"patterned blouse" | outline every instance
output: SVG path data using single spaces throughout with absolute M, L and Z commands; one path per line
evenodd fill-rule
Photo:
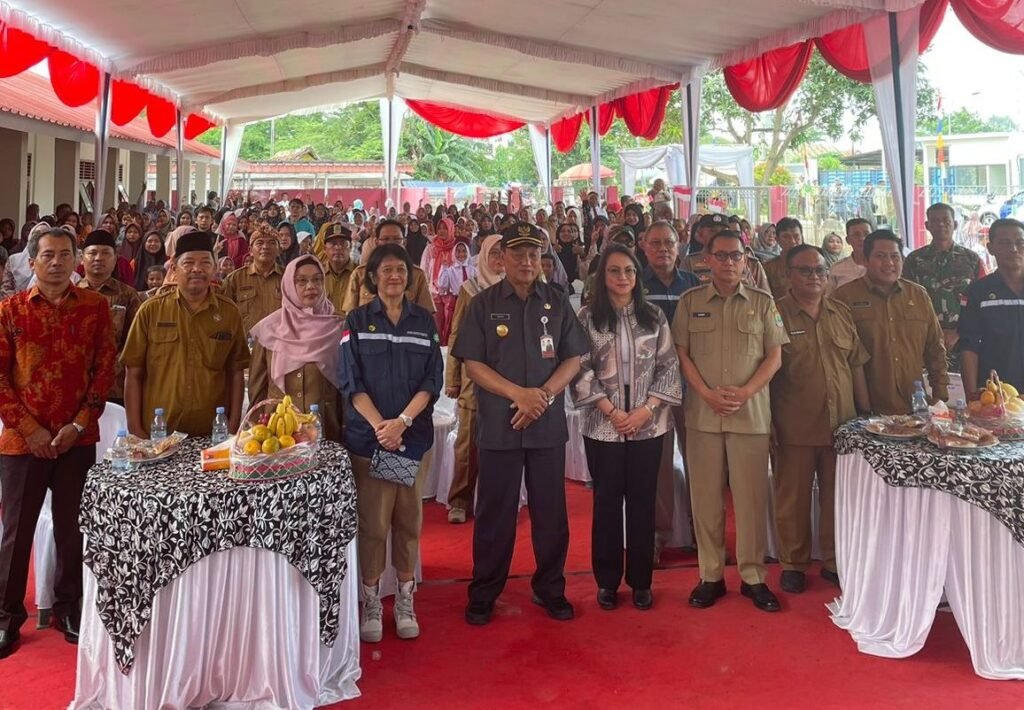
M 625 331 L 629 340 L 632 368 L 631 382 L 623 382 L 620 376 L 621 362 L 619 335 L 624 329 L 618 328 L 608 332 L 595 328 L 589 307 L 583 307 L 578 315 L 590 339 L 592 350 L 582 356 L 580 370 L 572 383 L 571 390 L 576 407 L 581 409 L 581 429 L 584 436 L 601 441 L 620 442 L 625 440 L 595 404 L 605 397 L 617 408 L 626 410 L 625 387 L 629 387 L 633 408 L 640 406 L 650 397 L 655 397 L 667 405 L 678 406 L 682 401 L 682 383 L 679 363 L 668 323 L 662 311 L 656 308 L 657 328 L 654 332 L 643 328 L 637 323 L 633 305 L 629 304 L 619 315 L 629 326 Z M 672 416 L 668 406 L 655 407 L 655 414 L 631 439 L 651 439 L 668 432 L 672 425 Z

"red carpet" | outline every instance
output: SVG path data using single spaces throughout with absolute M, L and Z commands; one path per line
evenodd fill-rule
M 417 641 L 401 642 L 387 626 L 383 643 L 363 646 L 362 698 L 331 709 L 432 708 L 439 710 L 551 707 L 568 708 L 909 708 L 1024 707 L 1024 692 L 1019 684 L 983 680 L 973 674 L 968 652 L 950 613 L 940 613 L 924 651 L 907 660 L 880 659 L 858 653 L 848 634 L 832 626 L 824 607 L 836 591 L 814 575 L 803 596 L 781 595 L 784 611 L 774 615 L 760 612 L 738 594 L 739 579 L 733 568 L 727 574 L 730 593 L 712 609 L 699 611 L 686 606 L 686 596 L 697 579 L 693 556 L 677 552 L 664 558 L 669 567 L 655 572 L 655 609 L 637 612 L 628 603 L 613 613 L 598 609 L 589 564 L 590 493 L 578 484 L 567 484 L 572 536 L 567 595 L 576 605 L 577 619 L 566 624 L 550 620 L 530 602 L 529 576 L 533 569 L 527 510 L 522 510 L 513 574 L 491 626 L 470 627 L 461 620 L 470 561 L 471 525 L 447 526 L 443 506 L 426 503 L 423 540 L 425 581 L 416 597 L 423 634 Z M 30 620 L 19 653 L 0 663 L 0 710 L 40 710 L 66 707 L 74 692 L 74 650 L 55 631 L 35 631 Z M 770 583 L 777 589 L 778 570 L 771 568 Z

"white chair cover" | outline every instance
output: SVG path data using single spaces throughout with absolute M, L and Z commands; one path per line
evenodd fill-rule
M 457 430 L 457 402 L 442 394 L 435 405 L 433 414 L 434 436 L 433 454 L 422 493 L 424 499 L 431 499 L 438 498 L 439 483 L 443 480 L 447 479 L 450 488 L 454 464 L 454 438 L 451 446 L 448 445 L 449 435 Z M 446 496 L 441 502 L 446 502 Z
M 150 622 L 136 643 L 136 661 L 127 676 L 121 673 L 113 657 L 113 647 L 95 608 L 96 579 L 88 568 L 83 569 L 85 595 L 78 655 L 76 691 L 71 710 L 118 708 L 230 708 L 234 710 L 286 710 L 312 708 L 360 696 L 355 682 L 360 678 L 357 574 L 355 569 L 356 540 L 348 545 L 349 572 L 341 587 L 341 619 L 338 637 L 332 649 L 322 645 L 319 635 L 319 599 L 310 585 L 283 555 L 256 548 L 235 548 L 206 556 L 156 594 Z
M 53 600 L 53 588 L 56 562 L 55 543 L 53 535 L 52 504 L 51 492 L 47 491 L 34 534 L 33 545 L 33 564 L 35 583 L 35 601 L 38 610 L 48 610 L 52 608 Z M 126 427 L 126 413 L 124 407 L 109 402 L 105 407 L 99 422 L 100 440 L 96 447 L 96 463 L 102 462 L 105 453 L 113 444 L 118 429 Z

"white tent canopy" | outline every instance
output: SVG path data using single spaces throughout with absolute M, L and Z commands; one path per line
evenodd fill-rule
M 669 184 L 675 186 L 689 186 L 685 146 L 676 144 L 648 148 L 624 150 L 618 152 L 623 171 L 623 193 L 629 195 L 635 194 L 636 176 L 638 170 L 660 167 L 665 170 Z M 749 146 L 730 146 L 704 145 L 700 147 L 697 168 L 701 166 L 730 169 L 736 173 L 741 187 L 755 186 L 753 148 Z M 751 197 L 750 214 L 754 212 Z
M 690 78 L 712 68 L 750 58 L 768 50 L 858 22 L 879 13 L 917 6 L 923 0 L 694 0 L 681 6 L 646 0 L 521 0 L 511 5 L 503 0 L 366 0 L 358 2 L 311 0 L 283 4 L 274 0 L 177 0 L 158 4 L 103 0 L 0 0 L 0 17 L 123 78 L 130 79 L 176 101 L 184 113 L 202 111 L 215 118 L 242 123 L 308 108 L 392 96 L 430 101 L 543 124 L 621 96 Z

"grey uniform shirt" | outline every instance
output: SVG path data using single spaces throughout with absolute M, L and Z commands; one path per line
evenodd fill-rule
M 477 361 L 487 365 L 509 381 L 524 387 L 541 387 L 563 361 L 590 351 L 589 340 L 566 295 L 539 280 L 525 301 L 520 299 L 507 281 L 503 281 L 479 293 L 471 302 L 451 354 L 465 361 Z M 547 448 L 562 445 L 568 440 L 564 401 L 561 393 L 540 418 L 521 431 L 514 431 L 510 423 L 514 414 L 511 401 L 477 386 L 477 445 L 482 449 L 509 450 L 524 448 Z M 541 339 L 545 329 L 554 341 L 554 358 L 542 358 Z

